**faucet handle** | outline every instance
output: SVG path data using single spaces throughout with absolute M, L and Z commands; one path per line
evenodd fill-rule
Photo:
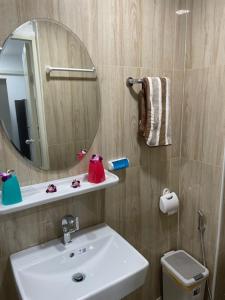
M 62 219 L 62 228 L 64 233 L 71 232 L 75 231 L 76 227 L 76 222 L 77 222 L 75 217 L 71 215 L 65 215 Z

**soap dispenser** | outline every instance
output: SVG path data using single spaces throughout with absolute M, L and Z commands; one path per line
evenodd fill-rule
M 5 205 L 9 205 L 21 202 L 22 201 L 22 197 L 19 183 L 15 173 L 14 170 L 10 170 L 5 173 L 0 173 L 0 176 L 2 180 L 2 204 Z

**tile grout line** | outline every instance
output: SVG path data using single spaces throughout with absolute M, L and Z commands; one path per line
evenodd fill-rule
M 181 151 L 182 147 L 183 129 L 183 125 L 184 107 L 185 87 L 186 68 L 187 49 L 187 21 L 188 15 L 185 15 L 185 45 L 184 49 L 183 76 L 182 96 L 182 100 L 181 117 L 181 121 L 180 126 L 181 124 L 180 135 L 180 139 L 179 164 L 179 172 L 180 170 L 181 166 L 182 150 Z M 179 248 L 180 242 L 180 208 L 179 206 L 178 215 L 178 221 L 177 244 L 177 248 Z M 179 173 L 179 175 L 178 192 L 180 198 L 180 191 L 181 193 L 180 186 L 180 172 Z

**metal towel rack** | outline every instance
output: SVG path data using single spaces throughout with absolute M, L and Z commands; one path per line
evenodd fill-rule
M 78 72 L 94 72 L 96 71 L 95 67 L 94 67 L 90 69 L 74 68 L 66 68 L 58 67 L 46 66 L 45 69 L 47 74 L 49 74 L 54 71 L 63 71 Z
M 132 87 L 134 85 L 132 84 L 143 83 L 143 79 L 135 79 L 131 77 L 128 77 L 126 81 L 126 85 L 129 87 Z

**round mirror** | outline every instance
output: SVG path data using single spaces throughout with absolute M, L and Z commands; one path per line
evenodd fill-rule
M 9 139 L 22 156 L 31 161 L 34 166 L 47 170 L 63 169 L 72 166 L 82 158 L 91 145 L 98 129 L 100 108 L 100 99 L 98 82 L 95 68 L 85 47 L 76 35 L 59 23 L 48 20 L 33 20 L 24 24 L 15 30 L 5 42 L 0 54 L 0 119 L 3 127 Z

